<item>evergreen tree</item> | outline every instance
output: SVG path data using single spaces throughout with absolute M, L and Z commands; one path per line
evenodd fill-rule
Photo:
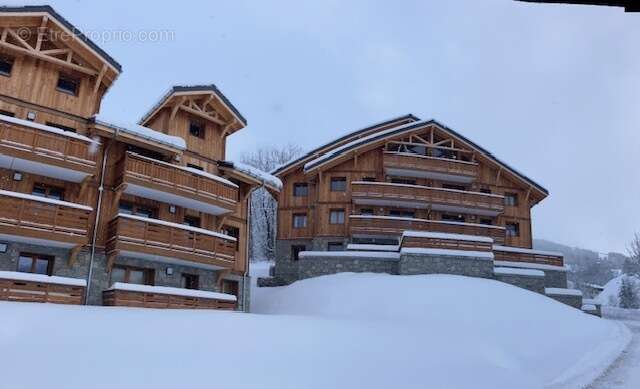
M 640 306 L 640 302 L 638 297 L 638 293 L 637 286 L 635 282 L 632 278 L 628 277 L 622 277 L 621 285 L 618 298 L 619 298 L 619 307 L 627 309 L 638 309 Z

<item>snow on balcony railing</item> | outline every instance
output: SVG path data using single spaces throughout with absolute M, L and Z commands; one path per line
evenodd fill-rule
M 114 290 L 129 291 L 145 293 L 163 294 L 179 296 L 205 298 L 210 299 L 237 302 L 237 297 L 233 295 L 223 293 L 199 290 L 160 286 L 155 286 L 116 282 L 107 290 Z
M 8 271 L 0 271 L 0 279 L 4 279 L 20 281 L 37 282 L 41 283 L 65 285 L 86 287 L 86 280 L 82 279 L 66 277 L 54 276 L 48 276 L 48 275 Z
M 33 201 L 36 201 L 49 204 L 63 206 L 83 210 L 92 212 L 93 208 L 88 206 L 70 202 L 47 198 L 24 193 L 14 192 L 12 191 L 0 190 L 0 196 L 7 196 L 22 199 Z

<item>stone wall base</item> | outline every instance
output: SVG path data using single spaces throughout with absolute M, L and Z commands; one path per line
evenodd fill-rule
M 555 300 L 565 304 L 573 307 L 577 309 L 581 309 L 582 305 L 582 296 L 566 295 L 547 294 L 547 296 Z
M 544 294 L 545 284 L 545 278 L 543 277 L 506 274 L 495 274 L 495 279 L 502 282 L 506 283 L 541 294 Z
M 468 276 L 472 277 L 493 278 L 493 261 L 489 259 L 484 258 L 449 256 L 426 254 L 413 254 L 402 253 L 400 259 L 398 266 L 398 274 L 406 275 L 427 274 L 448 274 Z

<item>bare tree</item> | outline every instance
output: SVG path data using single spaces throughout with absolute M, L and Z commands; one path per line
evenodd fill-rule
M 629 259 L 624 263 L 623 268 L 623 272 L 630 275 L 640 275 L 640 234 L 635 233 L 633 239 L 630 244 L 628 248 Z
M 251 221 L 250 254 L 251 260 L 267 259 L 272 260 L 275 258 L 275 244 L 277 213 L 277 204 L 274 198 L 263 188 L 259 188 L 252 193 L 251 202 Z M 264 147 L 250 153 L 246 153 L 241 156 L 241 161 L 259 169 L 268 172 L 300 155 L 302 151 L 300 147 L 292 144 L 288 144 L 281 147 Z

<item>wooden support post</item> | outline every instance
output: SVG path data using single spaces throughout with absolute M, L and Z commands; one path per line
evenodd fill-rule
M 226 216 L 218 216 L 217 219 L 216 227 L 216 231 L 221 231 L 222 228 L 226 220 Z
M 69 261 L 68 259 L 69 266 L 73 266 L 75 263 L 78 255 L 82 247 L 82 245 L 76 245 L 70 250 Z
M 224 277 L 230 273 L 230 270 L 226 269 L 218 272 L 216 281 L 217 289 L 221 292 L 222 284 Z
M 114 199 L 114 204 L 119 204 L 121 197 L 124 191 L 126 190 L 127 184 L 125 183 L 126 184 L 122 184 L 116 189 Z
M 110 253 L 109 252 L 107 259 L 107 271 L 110 273 L 115 263 L 115 261 L 118 255 L 118 251 L 114 251 Z
M 89 175 L 85 177 L 81 183 L 79 198 L 84 198 L 89 185 L 92 180 L 94 176 L 95 175 Z

